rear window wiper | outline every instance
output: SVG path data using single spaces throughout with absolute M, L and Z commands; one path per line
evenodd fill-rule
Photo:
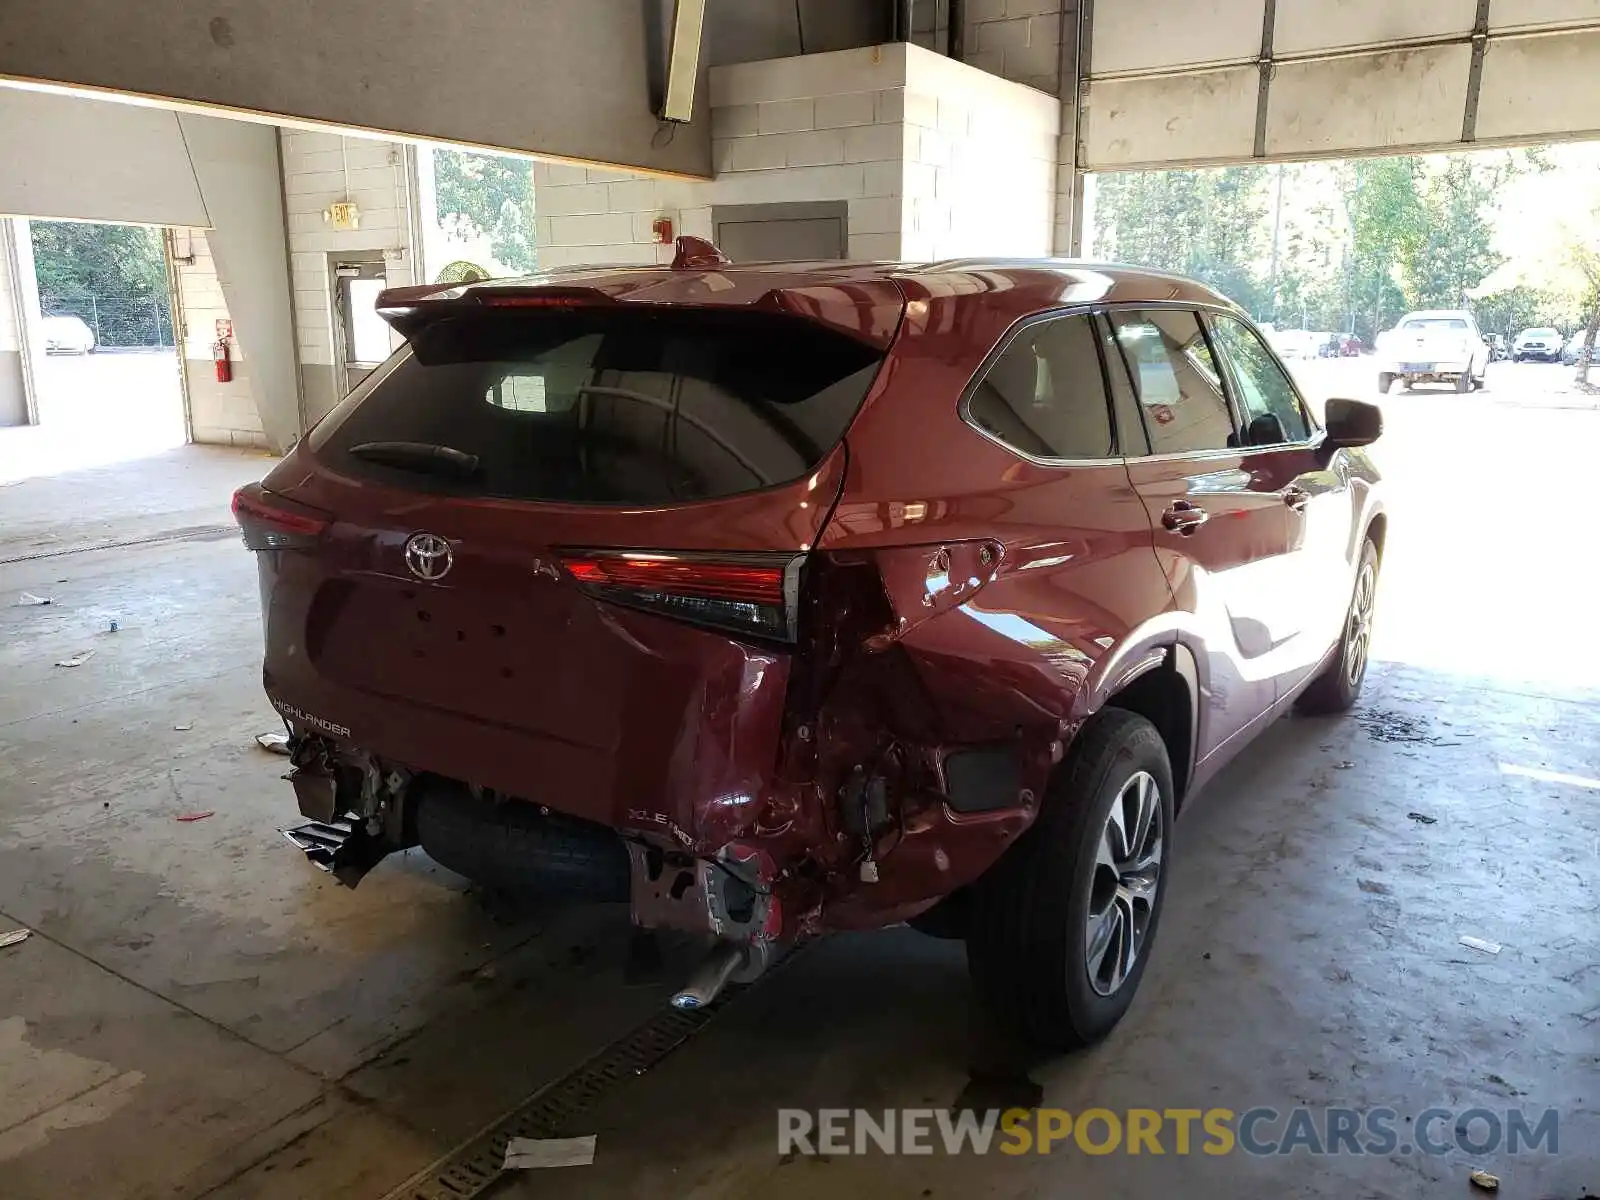
M 370 441 L 351 446 L 347 453 L 362 460 L 403 470 L 436 475 L 462 480 L 472 479 L 479 473 L 480 457 L 443 444 L 397 441 Z

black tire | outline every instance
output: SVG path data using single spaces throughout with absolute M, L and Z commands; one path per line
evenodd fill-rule
M 1366 672 L 1379 560 L 1375 544 L 1368 538 L 1364 543 L 1351 602 L 1336 654 L 1307 687 L 1296 702 L 1298 710 L 1310 716 L 1348 712 L 1358 700 Z M 1366 594 L 1365 641 L 1361 647 L 1359 669 L 1352 674 L 1350 659 L 1355 650 L 1357 606 L 1362 603 L 1364 583 L 1368 589 Z
M 426 790 L 416 814 L 418 840 L 427 854 L 440 864 L 481 885 L 524 896 L 558 897 L 597 902 L 626 902 L 630 897 L 629 853 L 614 831 L 599 825 L 556 814 L 544 814 L 528 802 L 479 800 L 463 787 L 440 784 Z
M 1378 389 L 1381 395 L 1388 395 L 1395 379 L 1395 374 L 1382 372 L 1378 375 Z
M 1471 390 L 1472 384 L 1470 365 L 1468 369 L 1460 374 L 1455 381 L 1455 390 L 1457 394 L 1466 394 Z
M 1033 1048 L 1059 1054 L 1105 1038 L 1128 1010 L 1152 951 L 1170 874 L 1174 792 L 1168 753 L 1159 733 L 1145 718 L 1119 709 L 1105 709 L 1082 730 L 1052 781 L 1037 821 L 976 885 L 968 951 L 969 974 L 985 1013 Z M 1143 929 L 1130 966 L 1108 996 L 1090 981 L 1087 926 L 1093 901 L 1124 911 L 1107 893 L 1120 898 L 1121 885 L 1109 867 L 1097 871 L 1097 854 L 1114 803 L 1124 803 L 1124 788 L 1134 787 L 1142 774 L 1153 782 L 1160 841 L 1153 899 L 1146 905 Z

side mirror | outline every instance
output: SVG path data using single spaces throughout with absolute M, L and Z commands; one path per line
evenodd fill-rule
M 1323 444 L 1329 447 L 1359 447 L 1371 444 L 1381 437 L 1383 430 L 1382 410 L 1377 406 L 1363 401 L 1333 398 L 1326 402 L 1324 424 L 1326 435 Z

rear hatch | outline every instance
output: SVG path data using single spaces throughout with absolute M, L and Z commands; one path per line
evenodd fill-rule
M 350 741 L 414 766 L 486 784 L 614 825 L 643 810 L 693 829 L 698 790 L 755 785 L 750 764 L 774 756 L 804 553 L 815 545 L 843 483 L 845 432 L 876 378 L 885 348 L 804 316 L 774 311 L 577 302 L 528 303 L 418 305 L 401 320 L 411 343 L 363 383 L 264 482 L 264 499 L 328 521 L 316 537 L 266 563 L 267 680 L 276 700 L 349 732 Z
M 1473 336 L 1464 318 L 1438 318 L 1418 318 L 1406 322 L 1383 337 L 1385 341 L 1382 351 L 1392 357 L 1404 367 L 1413 366 L 1423 371 L 1438 363 L 1460 364 L 1471 359 Z

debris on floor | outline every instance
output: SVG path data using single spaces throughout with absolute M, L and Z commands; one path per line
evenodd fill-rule
M 193 722 L 176 723 L 173 727 L 174 731 L 183 732 L 191 731 L 194 727 Z
M 290 753 L 288 734 L 275 732 L 258 735 L 255 740 L 260 747 L 270 753 L 288 757 Z
M 1473 1169 L 1468 1177 L 1472 1185 L 1485 1191 L 1498 1191 L 1500 1184 L 1498 1177 L 1481 1169 Z
M 1460 945 L 1491 955 L 1497 955 L 1502 949 L 1501 944 L 1468 935 L 1463 935 L 1458 939 Z
M 1462 745 L 1459 741 L 1446 741 L 1430 732 L 1427 722 L 1423 719 L 1391 710 L 1368 709 L 1358 712 L 1356 719 L 1368 736 L 1376 741 L 1388 743 L 1412 743 L 1438 747 Z
M 59 660 L 54 664 L 58 667 L 74 668 L 82 665 L 95 655 L 93 648 L 79 652 L 63 660 Z
M 0 935 L 0 950 L 20 943 L 28 939 L 32 931 L 24 928 L 11 931 Z
M 555 1139 L 512 1138 L 507 1141 L 503 1170 L 531 1169 L 592 1165 L 595 1154 L 597 1135 L 588 1135 L 580 1137 Z
M 16 606 L 24 607 L 49 605 L 53 602 L 51 598 L 43 597 L 23 591 L 16 602 Z
M 1421 824 L 1430 825 L 1437 823 L 1437 818 L 1418 812 L 1408 812 L 1407 817 L 1412 820 Z
M 209 818 L 215 815 L 215 810 L 200 811 L 187 813 L 178 815 L 175 819 L 181 822 L 193 822 Z
M 1354 761 L 1348 760 L 1342 760 L 1334 764 L 1335 768 L 1343 770 L 1350 769 L 1356 765 Z
M 114 619 L 109 622 L 108 632 L 113 633 L 119 632 L 119 622 Z
M 1387 884 L 1374 880 L 1357 878 L 1358 886 L 1361 891 L 1365 893 L 1379 895 L 1392 895 L 1392 890 Z

